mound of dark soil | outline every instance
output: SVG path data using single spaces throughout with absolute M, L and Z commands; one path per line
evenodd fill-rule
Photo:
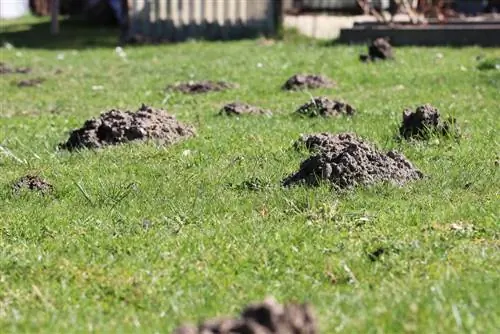
M 245 103 L 238 102 L 234 102 L 225 105 L 220 111 L 218 115 L 238 116 L 245 115 L 271 115 L 272 113 L 271 111 L 255 106 L 250 105 Z
M 33 79 L 28 79 L 17 82 L 17 86 L 21 88 L 24 87 L 33 87 L 38 86 L 46 80 L 43 78 L 35 78 Z
M 59 146 L 63 149 L 71 150 L 82 148 L 99 148 L 108 145 L 115 145 L 133 141 L 154 140 L 163 144 L 169 145 L 194 135 L 195 131 L 193 127 L 180 123 L 175 117 L 160 109 L 154 109 L 148 106 L 142 105 L 137 112 L 115 110 L 115 109 L 102 114 L 97 118 L 92 119 L 85 122 L 82 128 L 72 131 L 67 142 Z
M 383 38 L 377 38 L 371 42 L 368 48 L 368 55 L 360 55 L 360 60 L 367 62 L 367 61 L 386 60 L 394 59 L 392 46 L 387 39 Z
M 308 150 L 313 153 L 325 151 L 336 151 L 340 152 L 345 148 L 349 146 L 354 142 L 362 142 L 354 133 L 341 133 L 334 135 L 329 133 L 323 132 L 325 133 L 319 133 L 302 135 L 294 144 L 294 147 L 297 149 L 304 147 Z
M 296 112 L 301 115 L 312 117 L 316 117 L 320 116 L 327 117 L 333 117 L 341 115 L 353 116 L 356 111 L 352 106 L 346 103 L 341 102 L 330 99 L 326 97 L 317 97 L 298 108 Z
M 422 178 L 423 174 L 412 165 L 403 155 L 393 151 L 386 153 L 380 151 L 354 134 L 345 133 L 334 135 L 322 134 L 316 137 L 310 136 L 309 145 L 320 148 L 320 152 L 310 157 L 301 163 L 299 171 L 283 180 L 283 185 L 288 186 L 296 184 L 304 184 L 314 186 L 318 185 L 322 180 L 328 181 L 337 189 L 351 188 L 355 186 L 365 186 L 380 182 L 387 182 L 398 185 L 402 185 L 409 181 Z
M 403 115 L 403 120 L 399 130 L 400 137 L 407 139 L 416 139 L 425 140 L 436 135 L 444 136 L 451 135 L 459 136 L 460 131 L 456 123 L 456 119 L 450 118 L 446 121 L 441 121 L 438 109 L 428 104 L 427 104 L 417 107 L 415 111 L 408 110 L 404 110 Z
M 267 298 L 261 303 L 247 306 L 238 319 L 215 319 L 206 321 L 198 326 L 186 325 L 180 327 L 174 331 L 174 334 L 270 334 L 274 333 L 279 334 L 315 334 L 318 332 L 316 322 L 311 307 L 306 304 L 299 305 L 295 304 L 288 304 L 283 306 L 278 303 L 272 298 Z
M 321 75 L 305 74 L 297 74 L 289 78 L 282 87 L 283 90 L 298 90 L 309 89 L 328 88 L 332 88 L 335 86 L 335 82 L 327 77 Z
M 206 80 L 204 81 L 195 82 L 191 81 L 186 83 L 182 83 L 174 85 L 167 86 L 166 90 L 171 90 L 181 92 L 187 94 L 196 94 L 212 92 L 223 91 L 229 89 L 235 88 L 239 85 L 222 81 L 214 81 Z
M 38 176 L 34 175 L 26 175 L 14 182 L 12 186 L 12 190 L 17 193 L 23 190 L 38 191 L 44 194 L 48 193 L 53 190 L 53 186 Z
M 2 62 L 0 62 L 0 74 L 8 74 L 13 73 L 26 74 L 30 72 L 31 72 L 31 68 L 27 67 L 25 67 L 13 68 Z

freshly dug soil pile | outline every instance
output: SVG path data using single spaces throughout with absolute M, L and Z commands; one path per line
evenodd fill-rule
M 31 72 L 31 68 L 26 67 L 14 68 L 13 68 L 2 62 L 0 62 L 0 74 L 6 74 L 15 73 L 26 74 L 30 72 Z
M 319 133 L 302 135 L 294 144 L 295 149 L 299 149 L 304 146 L 309 152 L 314 153 L 325 151 L 335 151 L 339 152 L 349 146 L 354 142 L 362 142 L 354 133 L 341 133 L 334 135 L 329 133 L 323 132 L 324 133 Z
M 222 81 L 214 81 L 206 80 L 204 81 L 195 82 L 191 81 L 186 83 L 182 83 L 174 85 L 167 86 L 167 90 L 172 90 L 181 92 L 187 94 L 197 94 L 211 92 L 221 91 L 237 87 L 237 85 L 235 84 Z
M 312 100 L 306 103 L 297 109 L 296 113 L 307 116 L 312 117 L 316 117 L 320 116 L 327 117 L 333 117 L 341 115 L 353 116 L 356 111 L 352 106 L 346 103 L 341 102 L 330 99 L 326 97 L 317 97 Z
M 45 194 L 53 190 L 53 186 L 38 176 L 34 175 L 26 175 L 15 181 L 12 186 L 12 190 L 17 193 L 23 190 L 38 191 Z
M 215 319 L 206 321 L 198 326 L 188 325 L 181 326 L 172 333 L 177 334 L 270 334 L 274 333 L 279 334 L 314 334 L 318 333 L 316 322 L 311 307 L 306 304 L 299 305 L 295 304 L 288 304 L 283 306 L 278 303 L 272 298 L 266 298 L 262 303 L 250 305 L 243 311 L 239 319 Z
M 289 78 L 282 87 L 283 90 L 301 90 L 306 89 L 329 88 L 333 88 L 336 83 L 327 77 L 321 75 L 305 74 L 297 74 Z
M 460 131 L 456 123 L 456 119 L 450 118 L 446 121 L 441 121 L 438 109 L 429 104 L 427 104 L 417 107 L 415 111 L 408 110 L 404 110 L 403 115 L 403 120 L 399 130 L 400 137 L 407 139 L 416 139 L 425 140 L 434 135 L 439 135 L 444 136 L 454 134 L 455 136 L 459 136 Z
M 142 105 L 137 112 L 115 110 L 115 109 L 102 114 L 97 118 L 92 119 L 85 122 L 82 128 L 72 131 L 67 142 L 59 146 L 63 149 L 71 150 L 82 148 L 100 148 L 107 145 L 116 145 L 132 141 L 147 140 L 154 140 L 166 145 L 172 144 L 195 134 L 195 130 L 191 126 L 185 125 L 177 121 L 175 117 L 160 109 L 154 109 L 148 106 Z
M 368 55 L 360 55 L 360 60 L 367 62 L 367 61 L 386 60 L 394 59 L 392 46 L 387 39 L 383 38 L 378 38 L 373 40 L 370 45 L 368 49 Z
M 272 112 L 269 110 L 263 109 L 259 107 L 250 105 L 245 103 L 238 102 L 234 102 L 225 105 L 220 111 L 218 115 L 238 116 L 245 115 L 272 115 Z
M 398 185 L 402 185 L 409 181 L 422 178 L 423 174 L 412 165 L 403 155 L 393 151 L 383 153 L 367 142 L 350 133 L 341 133 L 327 138 L 327 134 L 322 134 L 320 143 L 318 147 L 322 148 L 319 153 L 313 155 L 301 163 L 299 171 L 283 180 L 283 185 L 288 186 L 296 184 L 304 184 L 312 186 L 316 186 L 323 180 L 329 181 L 336 189 L 350 188 L 361 185 L 365 186 L 380 182 L 387 182 Z
M 38 86 L 46 80 L 43 78 L 36 78 L 34 79 L 28 79 L 17 82 L 17 86 L 21 88 L 24 87 L 33 87 Z

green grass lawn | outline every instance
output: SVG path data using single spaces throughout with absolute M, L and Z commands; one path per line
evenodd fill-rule
M 16 157 L 0 152 L 0 332 L 116 332 L 168 333 L 182 322 L 238 313 L 245 304 L 273 295 L 280 301 L 309 301 L 315 307 L 322 333 L 493 333 L 500 328 L 500 223 L 500 168 L 494 163 L 500 159 L 500 70 L 478 71 L 476 56 L 499 57 L 500 49 L 462 48 L 397 48 L 395 62 L 364 64 L 357 60 L 365 46 L 329 46 L 298 39 L 265 46 L 254 40 L 231 42 L 192 42 L 176 45 L 125 47 L 126 61 L 117 55 L 111 42 L 114 32 L 100 34 L 102 41 L 82 37 L 63 24 L 61 43 L 47 35 L 42 41 L 28 31 L 33 19 L 21 24 L 3 24 L 0 40 L 12 43 L 15 49 L 0 49 L 0 61 L 16 66 L 32 66 L 33 73 L 0 75 L 0 144 Z M 398 149 L 429 177 L 400 189 L 384 185 L 338 194 L 327 187 L 282 189 L 279 181 L 296 170 L 307 154 L 290 148 L 301 133 L 353 131 L 385 150 Z M 141 143 L 74 153 L 56 151 L 57 144 L 66 140 L 70 130 L 81 126 L 84 121 L 112 108 L 136 110 L 143 103 L 166 110 L 197 128 L 198 136 L 167 148 Z M 459 143 L 444 139 L 414 144 L 394 141 L 404 108 L 431 102 L 445 115 L 456 117 L 465 135 Z M 298 119 L 291 114 L 313 94 L 342 99 L 357 107 L 358 114 L 351 119 Z M 165 85 L 193 79 L 224 80 L 241 84 L 238 89 L 195 96 L 163 93 Z M 338 81 L 337 89 L 290 93 L 280 91 L 281 84 L 294 73 L 322 73 Z M 45 197 L 35 193 L 12 194 L 11 182 L 28 173 L 39 174 L 54 185 L 54 193 Z M 236 99 L 274 110 L 273 117 L 216 117 L 219 107 Z M 229 186 L 256 178 L 271 185 L 255 192 Z M 39 76 L 48 79 L 39 87 L 17 88 L 12 81 Z M 386 252 L 373 262 L 368 254 L 382 247 Z M 453 224 L 472 224 L 474 228 L 461 231 L 449 227 Z

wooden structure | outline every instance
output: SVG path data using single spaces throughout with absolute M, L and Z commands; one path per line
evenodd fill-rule
M 271 35 L 277 32 L 280 25 L 282 9 L 282 0 L 128 0 L 128 27 L 129 35 L 139 35 L 151 38 L 174 41 L 181 41 L 191 38 L 198 38 L 211 40 L 218 39 L 234 39 L 252 37 L 259 35 Z

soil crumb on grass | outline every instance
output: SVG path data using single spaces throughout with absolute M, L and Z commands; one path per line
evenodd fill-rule
M 33 79 L 28 79 L 17 82 L 17 86 L 21 88 L 26 87 L 33 87 L 38 86 L 46 80 L 43 78 L 35 78 Z
M 325 117 L 334 117 L 342 115 L 353 116 L 357 111 L 349 104 L 333 100 L 326 97 L 315 97 L 310 101 L 306 103 L 297 109 L 296 112 L 301 115 L 312 117 L 316 117 L 320 116 Z
M 53 190 L 53 186 L 38 176 L 34 175 L 27 175 L 22 177 L 13 183 L 12 189 L 15 193 L 19 193 L 23 190 L 38 191 L 42 193 L 42 194 L 46 194 Z
M 183 83 L 167 86 L 166 90 L 171 90 L 180 92 L 186 94 L 196 94 L 222 91 L 238 87 L 238 85 L 236 84 L 223 81 L 215 81 L 205 80 L 196 82 L 192 81 L 185 83 Z
M 390 60 L 394 59 L 393 50 L 392 46 L 386 38 L 377 38 L 371 42 L 368 48 L 368 55 L 364 54 L 360 55 L 360 60 L 366 62 L 370 61 L 385 60 Z
M 195 129 L 191 126 L 180 123 L 175 117 L 160 109 L 154 109 L 143 104 L 136 112 L 126 111 L 122 111 L 114 109 L 100 115 L 100 117 L 91 119 L 85 122 L 82 128 L 72 131 L 67 142 L 60 145 L 60 148 L 70 150 L 85 148 L 99 148 L 109 145 L 115 145 L 135 141 L 154 140 L 165 145 L 169 145 L 195 135 Z
M 348 189 L 357 186 L 366 186 L 381 182 L 386 182 L 400 186 L 410 181 L 422 178 L 423 174 L 412 165 L 403 155 L 393 151 L 383 153 L 371 144 L 351 133 L 342 133 L 335 135 L 323 134 L 318 135 L 311 135 L 305 139 L 306 146 L 315 147 L 320 150 L 301 163 L 299 171 L 283 180 L 283 186 L 290 186 L 296 184 L 303 184 L 316 187 L 322 181 L 328 181 L 337 189 Z M 303 137 L 298 141 L 304 141 Z
M 322 75 L 308 74 L 297 74 L 289 78 L 282 87 L 283 90 L 294 90 L 294 91 L 298 90 L 309 89 L 328 88 L 332 88 L 335 86 L 335 82 L 327 77 Z
M 280 334 L 314 334 L 318 333 L 316 322 L 311 306 L 307 304 L 291 304 L 281 305 L 271 297 L 265 299 L 262 303 L 254 304 L 248 306 L 242 311 L 240 319 L 224 318 L 208 320 L 198 325 L 184 325 L 174 330 L 173 334 L 269 334 L 273 333 Z
M 255 106 L 250 105 L 245 103 L 238 102 L 234 102 L 225 105 L 220 111 L 218 115 L 238 116 L 245 115 L 272 115 L 272 111 Z
M 11 67 L 8 65 L 2 62 L 0 62 L 0 74 L 6 74 L 15 73 L 22 74 L 26 74 L 31 72 L 31 68 L 27 67 L 23 67 L 15 68 Z
M 407 140 L 412 139 L 426 140 L 433 136 L 449 136 L 453 135 L 456 137 L 460 137 L 460 130 L 458 127 L 454 118 L 450 118 L 446 121 L 441 121 L 438 109 L 429 104 L 426 104 L 421 106 L 417 107 L 415 111 L 409 110 L 408 109 L 404 110 L 402 123 L 399 130 L 399 136 Z

